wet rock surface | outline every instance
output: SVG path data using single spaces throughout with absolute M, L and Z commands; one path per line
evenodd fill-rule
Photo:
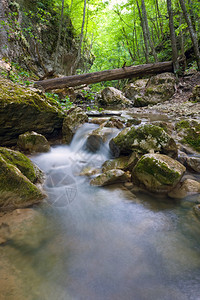
M 145 154 L 138 162 L 134 168 L 132 172 L 132 181 L 137 184 L 143 184 L 147 190 L 152 192 L 165 193 L 173 189 L 178 183 L 181 179 L 185 171 L 185 167 L 177 161 L 165 155 L 159 154 Z
M 190 179 L 187 179 L 182 182 L 183 183 L 178 184 L 176 188 L 174 189 L 169 193 L 168 194 L 169 197 L 177 199 L 181 199 L 184 198 L 189 195 L 194 194 L 199 194 L 200 192 L 200 183 L 194 180 Z
M 110 142 L 110 148 L 114 156 L 117 157 L 121 154 L 127 155 L 133 153 L 131 152 L 136 152 L 141 155 L 147 153 L 154 151 L 161 153 L 166 154 L 172 157 L 177 157 L 177 147 L 175 142 L 172 137 L 171 137 L 160 127 L 149 124 L 141 125 L 136 128 L 132 126 L 123 130 L 114 138 Z
M 0 145 L 5 146 L 11 146 L 16 144 L 18 136 L 23 133 L 29 131 L 35 131 L 39 133 L 44 135 L 48 138 L 53 138 L 61 133 L 62 126 L 64 114 L 56 104 L 43 94 L 34 89 L 32 90 L 18 85 L 10 81 L 0 77 Z
M 128 175 L 123 171 L 118 169 L 111 169 L 113 170 L 106 171 L 106 172 L 99 175 L 95 178 L 91 180 L 90 184 L 96 186 L 104 186 L 118 183 L 122 183 L 128 181 L 129 179 Z
M 42 135 L 32 131 L 33 132 L 27 132 L 19 136 L 17 143 L 17 147 L 18 146 L 20 150 L 25 151 L 30 153 L 39 152 L 47 152 L 50 150 L 50 146 L 46 138 Z
M 189 145 L 191 148 L 198 152 L 200 152 L 200 121 L 196 120 L 189 119 L 187 120 L 182 120 L 176 123 L 176 128 L 177 134 L 180 139 L 180 142 L 183 144 Z
M 6 154 L 2 153 L 4 154 L 0 154 L 0 172 L 1 176 L 0 187 L 0 210 L 11 210 L 17 208 L 26 207 L 39 202 L 46 196 L 36 185 L 31 182 L 37 182 L 38 180 L 36 173 L 34 175 L 34 169 L 33 165 L 29 159 L 24 158 L 23 154 L 20 155 L 20 160 L 18 164 L 16 156 L 19 154 L 13 155 L 11 159 L 8 158 Z M 29 168 L 26 164 L 24 167 L 24 161 L 28 162 Z M 14 157 L 17 163 L 14 163 Z M 25 173 L 27 176 L 26 178 Z

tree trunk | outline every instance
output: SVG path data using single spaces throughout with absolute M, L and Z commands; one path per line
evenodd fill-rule
M 80 38 L 80 40 L 79 45 L 77 58 L 75 62 L 73 70 L 73 74 L 75 73 L 76 69 L 77 68 L 79 63 L 81 59 L 81 53 L 83 41 L 84 33 L 85 18 L 86 12 L 87 0 L 84 0 L 83 16 L 82 23 Z
M 167 62 L 161 62 L 152 64 L 148 64 L 133 66 L 110 70 L 79 75 L 69 76 L 64 77 L 60 78 L 50 79 L 41 81 L 37 81 L 35 84 L 36 87 L 41 87 L 45 90 L 61 89 L 62 88 L 78 86 L 84 84 L 89 84 L 96 83 L 104 81 L 116 80 L 121 79 L 128 78 L 136 76 L 151 74 L 156 74 L 166 72 L 173 72 L 173 64 L 171 60 Z
M 156 6 L 156 10 L 157 14 L 155 14 L 159 16 L 158 17 L 160 25 L 161 36 L 163 36 L 163 23 L 161 14 L 159 9 L 158 0 L 155 0 Z
M 55 56 L 54 63 L 54 68 L 56 68 L 57 63 L 58 59 L 59 45 L 60 47 L 61 33 L 63 24 L 63 20 L 64 4 L 64 0 L 62 0 L 61 16 L 60 22 L 59 26 L 58 37 L 57 43 Z
M 181 30 L 179 36 L 180 34 L 180 40 L 181 54 L 183 57 L 185 54 L 184 43 L 184 39 L 183 30 Z M 179 22 L 179 26 L 181 26 L 183 22 L 182 18 L 182 14 L 181 12 Z
M 192 25 L 192 23 L 189 14 L 188 14 L 184 0 L 179 0 L 183 13 L 185 19 L 188 26 L 188 27 L 190 34 L 194 49 L 194 51 L 196 58 L 198 70 L 200 71 L 200 53 L 198 43 L 197 35 Z
M 148 23 L 147 17 L 146 8 L 144 0 L 142 0 L 142 13 L 144 21 L 145 26 L 146 28 L 146 32 L 149 43 L 152 53 L 154 57 L 154 61 L 157 62 L 158 60 L 154 45 L 153 44 L 150 34 Z
M 148 39 L 147 35 L 146 28 L 143 17 L 141 13 L 140 7 L 138 1 L 136 0 L 139 16 L 141 24 L 142 30 L 144 41 L 145 49 L 144 53 L 145 55 L 146 63 L 149 63 L 149 54 L 148 43 Z
M 169 18 L 170 37 L 171 41 L 172 51 L 172 58 L 174 70 L 175 73 L 177 73 L 179 69 L 178 57 L 177 44 L 175 32 L 174 27 L 173 16 L 173 12 L 172 7 L 171 0 L 167 0 L 167 7 Z

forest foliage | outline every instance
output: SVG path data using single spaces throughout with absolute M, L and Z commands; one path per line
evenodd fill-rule
M 86 12 L 81 52 L 89 58 L 90 57 L 93 61 L 91 68 L 86 64 L 81 72 L 102 70 L 122 67 L 126 62 L 126 65 L 142 64 L 148 62 L 155 62 L 155 57 L 153 51 L 155 50 L 158 61 L 172 60 L 172 48 L 170 38 L 169 21 L 169 17 L 166 0 L 152 0 L 148 1 L 140 0 L 123 0 L 113 1 L 91 0 L 85 0 L 86 6 Z M 171 4 L 173 13 L 174 28 L 176 37 L 176 42 L 179 56 L 192 47 L 192 42 L 188 26 L 182 11 L 179 0 L 173 0 Z M 70 16 L 75 33 L 76 38 L 80 37 L 83 18 L 84 0 L 64 0 L 65 12 Z M 200 2 L 197 0 L 185 0 L 185 4 L 194 29 L 198 37 L 198 41 L 200 38 Z M 145 6 L 147 21 L 146 26 L 149 32 L 149 36 L 147 36 L 147 45 L 148 51 L 145 47 L 145 41 L 142 23 L 145 23 L 145 19 L 143 5 Z M 54 2 L 58 11 L 61 10 L 62 1 L 58 0 Z
M 41 34 L 44 30 L 47 39 L 49 39 L 44 29 L 50 26 L 56 28 L 54 44 L 56 50 L 53 58 L 55 63 L 61 63 L 61 59 L 58 54 L 58 48 L 66 52 L 70 53 L 72 44 L 76 45 L 77 51 L 77 57 L 70 73 L 75 74 L 98 71 L 132 65 L 136 65 L 150 62 L 171 60 L 173 58 L 168 4 L 171 4 L 175 40 L 178 56 L 183 56 L 188 51 L 189 58 L 193 44 L 193 40 L 191 36 L 190 28 L 183 12 L 181 1 L 185 5 L 192 27 L 198 41 L 200 38 L 200 4 L 199 0 L 121 0 L 114 1 L 100 0 L 34 0 L 34 6 L 30 5 L 30 1 L 23 0 L 24 9 L 23 13 L 26 18 L 26 24 L 22 26 L 24 37 L 33 37 L 37 44 L 42 43 Z M 16 20 L 17 9 L 13 9 L 9 20 L 15 24 L 14 30 L 16 35 L 18 24 Z M 193 65 L 194 59 L 194 55 L 189 62 Z M 10 1 L 11 6 L 15 5 L 16 1 Z M 30 19 L 34 22 L 29 24 Z M 2 20 L 1 26 L 5 25 Z M 10 35 L 15 34 L 11 32 Z

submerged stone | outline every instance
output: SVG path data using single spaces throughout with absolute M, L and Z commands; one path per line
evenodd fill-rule
M 165 155 L 159 154 L 144 154 L 138 162 L 134 168 L 132 172 L 132 179 L 134 183 L 144 185 L 146 189 L 152 192 L 165 193 L 171 191 L 178 183 L 182 177 L 185 171 L 185 167 L 177 161 Z

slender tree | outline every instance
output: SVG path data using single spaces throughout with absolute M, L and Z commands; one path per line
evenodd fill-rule
M 181 8 L 182 8 L 183 14 L 189 29 L 191 39 L 193 44 L 195 56 L 196 58 L 198 70 L 200 70 L 200 54 L 198 42 L 196 31 L 194 30 L 191 19 L 187 10 L 186 7 L 184 0 L 179 0 Z
M 58 55 L 60 44 L 61 39 L 61 35 L 63 24 L 63 20 L 64 4 L 64 0 L 62 0 L 62 4 L 61 13 L 60 22 L 59 26 L 58 37 L 56 49 L 54 63 L 54 67 L 55 69 L 58 61 Z
M 81 53 L 83 41 L 84 36 L 84 32 L 85 18 L 86 14 L 87 0 L 84 0 L 84 6 L 83 11 L 82 24 L 80 38 L 78 50 L 77 58 L 74 65 L 73 72 L 73 74 L 76 70 L 81 59 Z
M 174 72 L 177 73 L 179 69 L 178 57 L 177 44 L 175 32 L 174 28 L 173 13 L 171 0 L 167 0 L 167 7 L 169 18 L 170 37 L 171 41 L 172 51 L 172 57 Z
M 142 0 L 142 7 L 141 5 L 142 9 L 142 13 L 144 21 L 145 26 L 146 28 L 146 32 L 149 43 L 152 53 L 154 57 L 155 62 L 159 61 L 158 60 L 154 45 L 150 35 L 150 32 L 148 22 L 146 10 L 145 2 L 146 1 Z
M 136 0 L 139 16 L 142 29 L 143 36 L 144 40 L 144 44 L 145 48 L 144 51 L 146 62 L 147 63 L 149 63 L 149 56 L 148 41 L 148 37 L 147 35 L 145 23 L 142 15 L 138 1 L 139 0 Z

